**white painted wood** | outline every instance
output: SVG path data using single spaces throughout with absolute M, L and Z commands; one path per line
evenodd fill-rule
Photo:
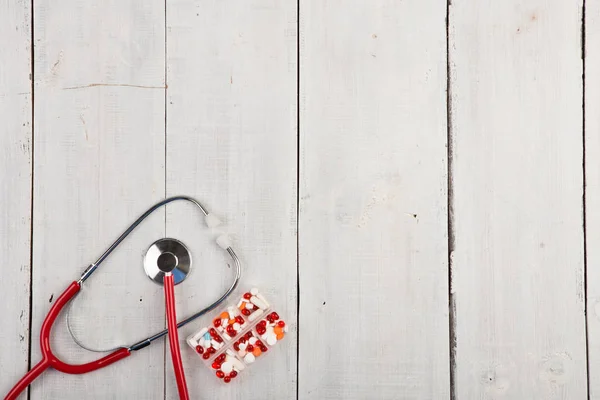
M 35 68 L 35 114 L 33 280 L 33 343 L 37 343 L 40 325 L 55 298 L 145 209 L 164 197 L 164 1 L 117 0 L 100 2 L 36 0 L 34 4 Z M 141 259 L 145 249 L 164 234 L 164 211 L 152 217 L 107 260 L 85 285 L 84 295 L 76 301 L 74 313 L 79 333 L 87 345 L 131 344 L 164 325 L 164 303 L 161 289 L 144 276 Z M 164 346 L 160 342 L 106 369 L 81 376 L 70 376 L 50 371 L 32 384 L 32 399 L 162 399 L 164 395 Z M 61 318 L 53 332 L 53 343 L 59 356 L 71 362 L 87 361 L 98 356 L 80 350 L 71 342 Z M 37 344 L 32 351 L 33 362 L 39 361 L 40 353 Z
M 31 70 L 31 9 L 29 1 L 11 1 L 0 2 L 0 113 L 2 120 L 0 127 L 0 252 L 3 256 L 1 264 L 2 276 L 0 280 L 0 290 L 3 305 L 2 309 L 3 321 L 0 325 L 0 368 L 1 374 L 0 395 L 5 395 L 27 369 L 28 361 L 29 325 L 30 250 L 31 196 L 31 107 L 32 103 L 30 74 Z
M 600 0 L 587 0 L 586 4 L 585 81 L 585 141 L 586 197 L 587 286 L 588 361 L 589 367 L 589 394 L 591 400 L 600 400 L 600 252 L 597 245 L 600 241 L 600 115 L 597 111 L 600 105 Z
M 292 331 L 278 347 L 244 371 L 229 385 L 220 382 L 189 348 L 182 349 L 191 398 L 296 399 L 297 246 L 296 241 L 297 134 L 296 103 L 297 96 L 296 1 L 230 0 L 211 2 L 192 0 L 176 0 L 167 2 L 167 58 L 168 62 L 167 143 L 167 190 L 169 195 L 188 194 L 206 203 L 208 208 L 225 221 L 223 229 L 229 231 L 244 266 L 240 290 L 257 286 L 265 292 L 281 316 L 291 323 Z M 229 285 L 233 274 L 226 266 L 228 259 L 214 242 L 215 235 L 207 229 L 202 218 L 189 206 L 175 204 L 167 208 L 167 235 L 181 239 L 191 247 L 195 260 L 194 269 L 188 280 L 176 288 L 179 315 L 185 315 L 210 302 Z M 169 356 L 167 366 L 167 399 L 178 398 Z M 187 335 L 211 321 L 209 316 L 181 330 L 180 336 Z
M 582 207 L 582 107 L 581 15 L 580 2 L 511 0 L 500 2 L 453 0 L 450 10 L 451 114 L 453 182 L 453 213 L 455 245 L 451 265 L 456 331 L 456 399 L 586 399 L 586 345 L 585 340 Z
M 301 74 L 300 93 L 301 185 L 299 238 L 300 246 L 300 314 L 299 399 L 444 399 L 449 397 L 448 275 L 447 264 L 446 63 L 445 2 L 436 0 L 409 2 L 307 1 L 301 3 Z

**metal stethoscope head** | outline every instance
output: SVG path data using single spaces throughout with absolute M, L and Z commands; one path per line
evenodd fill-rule
M 184 280 L 190 270 L 192 259 L 187 247 L 182 243 L 174 239 L 166 238 L 157 241 L 150 246 L 144 260 L 144 267 L 147 275 L 154 281 L 162 284 L 162 280 L 166 271 L 172 271 L 176 284 Z M 164 200 L 155 204 L 130 225 L 109 247 L 100 257 L 85 270 L 77 283 L 83 287 L 83 283 L 91 276 L 102 263 L 131 232 L 150 215 L 159 208 L 169 203 L 180 200 L 192 203 L 200 210 L 205 217 L 207 225 L 212 228 L 219 224 L 218 219 L 211 214 L 195 199 L 185 196 L 176 196 Z M 235 266 L 235 276 L 229 288 L 213 303 L 201 310 L 191 315 L 177 324 L 178 329 L 217 307 L 234 291 L 238 284 L 241 276 L 241 263 L 232 247 L 229 239 L 225 236 L 221 236 L 217 240 L 218 245 L 228 253 Z M 84 344 L 76 336 L 72 328 L 70 316 L 74 301 L 70 302 L 66 316 L 67 328 L 74 342 L 83 349 L 93 352 L 109 352 L 121 349 L 126 349 L 130 351 L 136 351 L 149 345 L 154 341 L 168 334 L 167 328 L 131 345 L 123 345 L 112 348 L 98 349 L 92 348 Z

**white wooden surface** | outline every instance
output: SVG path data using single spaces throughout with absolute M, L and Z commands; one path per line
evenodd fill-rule
M 301 9 L 300 207 L 300 313 L 299 396 L 304 399 L 398 399 L 449 398 L 447 229 L 446 86 L 445 2 L 436 0 L 413 2 L 370 1 L 303 1 Z
M 585 73 L 585 154 L 586 188 L 585 194 L 586 204 L 585 212 L 586 218 L 587 268 L 587 308 L 589 387 L 590 400 L 600 400 L 600 252 L 597 245 L 600 240 L 600 115 L 597 111 L 600 106 L 600 0 L 587 0 L 585 16 L 586 20 L 585 37 L 586 42 Z
M 582 116 L 581 3 L 557 1 L 522 1 L 482 2 L 454 0 L 450 8 L 451 124 L 453 230 L 454 240 L 451 268 L 453 274 L 452 287 L 456 331 L 455 394 L 457 399 L 503 398 L 518 399 L 586 399 L 586 354 L 583 219 Z
M 3 302 L 2 310 L 5 320 L 0 325 L 0 368 L 2 379 L 2 390 L 8 388 L 9 382 L 16 381 L 28 367 L 29 335 L 30 247 L 31 202 L 32 110 L 31 82 L 29 74 L 31 70 L 30 60 L 31 44 L 31 10 L 29 2 L 23 1 L 0 2 L 0 90 L 0 114 L 3 120 L 0 127 L 0 251 L 4 256 L 1 269 L 3 275 L 0 281 L 0 291 Z
M 282 345 L 228 386 L 220 384 L 186 347 L 182 348 L 191 397 L 250 399 L 600 399 L 600 258 L 595 246 L 600 238 L 600 118 L 597 114 L 600 98 L 600 0 L 581 1 L 379 0 L 239 0 L 101 1 L 0 0 L 0 249 L 4 255 L 1 284 L 4 318 L 0 328 L 0 391 L 5 392 L 40 358 L 38 333 L 42 321 L 55 298 L 148 206 L 168 195 L 194 195 L 223 218 L 245 265 L 240 291 L 256 285 L 264 289 L 293 329 Z M 165 235 L 181 239 L 192 248 L 196 264 L 188 281 L 177 288 L 179 316 L 189 314 L 224 290 L 233 275 L 226 256 L 213 244 L 216 233 L 206 229 L 196 209 L 177 203 L 154 215 L 103 264 L 73 308 L 77 334 L 89 346 L 102 347 L 132 342 L 164 326 L 162 293 L 142 274 L 141 257 L 149 244 Z M 160 341 L 116 365 L 81 377 L 49 371 L 31 386 L 31 399 L 177 399 L 166 342 Z M 64 359 L 78 363 L 96 357 L 72 344 L 61 319 L 53 333 L 53 346 Z M 206 318 L 180 331 L 181 338 L 207 322 Z M 586 55 L 584 88 L 582 45 Z

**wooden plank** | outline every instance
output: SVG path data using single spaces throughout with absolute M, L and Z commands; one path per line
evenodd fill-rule
M 186 194 L 205 202 L 208 208 L 226 221 L 223 228 L 230 233 L 244 265 L 240 290 L 256 286 L 265 292 L 277 310 L 295 329 L 297 316 L 297 249 L 296 245 L 297 181 L 297 48 L 297 4 L 295 0 L 275 1 L 255 0 L 210 2 L 195 0 L 175 0 L 167 2 L 167 27 L 168 92 L 167 105 L 167 190 L 169 195 Z M 225 387 L 191 350 L 183 349 L 190 398 L 296 399 L 296 336 L 293 332 L 264 358 L 244 371 L 234 383 Z M 184 204 L 172 204 L 167 211 L 167 235 L 180 239 L 190 247 L 195 260 L 192 273 L 187 280 L 176 288 L 179 315 L 188 314 L 214 300 L 230 283 L 233 274 L 226 266 L 227 258 L 214 242 L 215 234 L 209 231 L 196 211 Z M 178 398 L 169 358 L 167 365 L 167 398 Z M 210 316 L 181 330 L 182 337 L 210 322 Z
M 547 1 L 543 0 L 490 2 L 454 0 L 450 7 L 451 125 L 452 139 L 454 248 L 451 262 L 453 299 L 455 304 L 456 345 L 455 398 L 460 399 L 586 399 L 586 346 L 585 341 L 582 206 L 582 109 L 581 2 Z
M 447 265 L 446 63 L 445 2 L 436 0 L 412 2 L 316 1 L 301 2 L 300 113 L 301 172 L 299 241 L 300 256 L 300 334 L 299 399 L 443 399 L 449 396 L 449 361 Z
M 52 303 L 71 281 L 75 280 L 140 213 L 164 196 L 164 85 L 164 0 L 140 2 L 134 0 L 97 2 L 36 0 L 34 4 L 35 70 L 35 120 L 33 278 L 33 343 L 37 343 L 41 323 Z M 164 213 L 157 213 L 127 239 L 86 284 L 73 310 L 77 333 L 88 346 L 103 347 L 118 344 L 131 344 L 164 326 L 164 304 L 162 289 L 145 277 L 141 262 L 144 251 L 152 242 L 164 235 Z M 32 385 L 32 399 L 104 399 L 109 398 L 164 399 L 164 346 L 160 342 L 106 369 L 81 376 L 64 375 L 51 370 Z M 66 331 L 63 318 L 58 320 L 52 335 L 57 354 L 66 360 L 79 363 L 99 356 L 82 351 L 73 344 Z M 33 361 L 40 359 L 39 349 L 33 346 Z
M 30 74 L 31 70 L 31 12 L 30 1 L 0 1 L 0 59 L 2 63 L 0 69 L 0 113 L 2 120 L 0 127 L 0 187 L 2 191 L 0 197 L 0 251 L 3 255 L 0 289 L 3 301 L 3 314 L 4 322 L 0 324 L 0 371 L 2 371 L 2 383 L 0 394 L 5 395 L 27 369 L 28 363 L 29 334 L 30 253 L 31 195 L 31 111 L 32 103 Z
M 600 253 L 597 247 L 600 237 L 600 210 L 598 206 L 600 199 L 600 117 L 596 111 L 600 105 L 600 0 L 587 0 L 586 4 L 585 21 L 585 166 L 586 179 L 585 194 L 586 207 L 585 211 L 586 225 L 587 272 L 586 276 L 587 288 L 588 363 L 589 369 L 589 399 L 594 400 L 600 399 Z

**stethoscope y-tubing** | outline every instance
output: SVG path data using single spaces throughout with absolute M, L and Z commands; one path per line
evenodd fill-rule
M 129 356 L 132 352 L 148 346 L 154 341 L 164 336 L 169 332 L 168 328 L 130 346 L 123 346 L 116 349 L 109 354 L 97 360 L 83 364 L 77 365 L 68 364 L 59 359 L 52 351 L 50 343 L 51 330 L 57 317 L 62 310 L 80 291 L 84 282 L 96 271 L 99 266 L 114 250 L 142 221 L 159 208 L 174 201 L 183 200 L 195 204 L 205 216 L 209 215 L 205 208 L 193 198 L 185 196 L 176 196 L 164 200 L 151 207 L 127 228 L 109 247 L 99 258 L 84 271 L 78 281 L 72 282 L 62 294 L 55 301 L 43 322 L 40 333 L 40 344 L 42 356 L 42 360 L 37 364 L 26 374 L 17 383 L 6 396 L 4 400 L 14 400 L 47 368 L 51 367 L 61 372 L 71 374 L 81 374 L 100 369 Z M 209 306 L 178 323 L 177 328 L 181 327 L 219 306 L 236 288 L 241 276 L 241 262 L 232 248 L 228 246 L 226 250 L 234 262 L 236 274 L 233 282 L 227 291 L 217 300 Z

